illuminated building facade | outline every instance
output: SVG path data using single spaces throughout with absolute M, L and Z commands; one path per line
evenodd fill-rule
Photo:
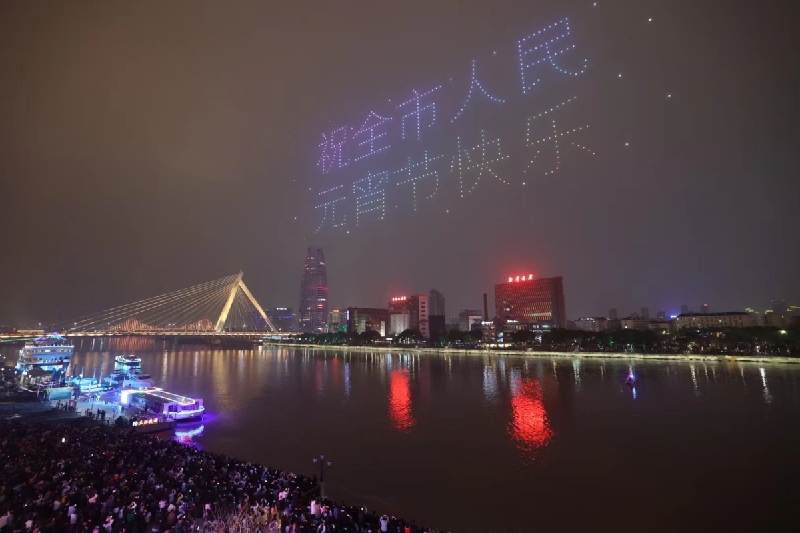
M 300 286 L 298 319 L 299 325 L 299 330 L 303 332 L 324 332 L 326 328 L 326 323 L 328 316 L 328 287 L 326 265 L 322 248 L 308 247 Z
M 389 302 L 388 308 L 391 314 L 409 313 L 409 329 L 418 330 L 425 339 L 430 339 L 429 316 L 429 295 L 424 293 L 407 296 L 393 297 Z
M 382 336 L 386 336 L 390 321 L 389 313 L 386 309 L 349 307 L 346 311 L 347 333 L 363 333 L 366 331 L 377 331 Z
M 756 327 L 761 325 L 758 315 L 744 312 L 726 312 L 712 314 L 696 313 L 680 314 L 675 321 L 675 327 L 677 330 L 688 329 L 740 328 Z
M 503 319 L 517 321 L 528 326 L 554 328 L 566 328 L 567 325 L 562 277 L 534 279 L 532 274 L 508 277 L 508 282 L 495 285 L 495 306 L 496 316 Z
M 274 326 L 280 331 L 284 332 L 291 331 L 295 331 L 296 325 L 296 317 L 291 308 L 283 307 L 275 307 L 267 310 L 267 314 Z

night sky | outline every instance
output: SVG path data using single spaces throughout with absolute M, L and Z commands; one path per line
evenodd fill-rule
M 563 275 L 568 318 L 604 314 L 613 306 L 623 315 L 643 307 L 675 314 L 683 303 L 696 310 L 705 302 L 715 311 L 768 308 L 772 298 L 800 302 L 798 267 L 798 84 L 796 28 L 783 3 L 712 0 L 612 1 L 451 0 L 258 2 L 164 1 L 142 2 L 3 2 L 0 6 L 0 323 L 61 320 L 244 271 L 246 281 L 262 305 L 295 307 L 306 246 L 324 246 L 332 305 L 383 306 L 391 296 L 437 288 L 446 296 L 448 315 L 481 304 L 483 294 L 512 274 Z M 369 172 L 397 171 L 408 156 L 418 161 L 425 149 L 438 160 L 439 189 L 420 189 L 416 211 L 408 185 L 386 188 L 384 221 L 369 212 L 355 225 L 354 210 L 340 229 L 320 224 L 319 191 L 338 184 L 348 191 Z M 358 130 L 370 112 L 396 115 L 385 139 L 393 149 L 356 163 L 356 151 L 342 155 L 351 164 L 324 175 L 318 165 L 322 135 L 342 126 Z M 558 57 L 559 68 L 584 73 L 572 76 L 545 65 L 528 73 L 540 81 L 526 94 L 522 90 L 517 41 L 568 16 L 573 48 Z M 461 199 L 457 177 L 450 170 L 457 136 L 474 147 L 482 129 L 503 142 L 504 166 Z M 437 123 L 412 139 L 401 139 L 396 104 L 437 85 Z M 561 142 L 557 161 L 552 143 L 526 146 L 526 119 L 574 97 L 553 131 L 589 126 Z M 501 104 L 474 92 L 462 118 L 451 122 L 468 95 L 473 58 L 481 86 Z M 537 119 L 534 133 L 553 128 Z

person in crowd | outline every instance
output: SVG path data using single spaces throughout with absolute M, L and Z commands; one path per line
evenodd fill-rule
M 0 420 L 0 527 L 0 533 L 187 533 L 204 532 L 215 533 L 242 532 L 265 533 L 371 533 L 384 532 L 439 533 L 396 518 L 368 512 L 365 507 L 353 507 L 318 497 L 319 486 L 315 479 L 269 468 L 206 451 L 174 441 L 99 426 L 63 425 L 30 425 L 17 420 Z

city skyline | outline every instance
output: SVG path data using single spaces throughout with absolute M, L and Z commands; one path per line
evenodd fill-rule
M 311 245 L 326 248 L 331 301 L 339 305 L 382 306 L 390 296 L 439 289 L 452 310 L 482 307 L 482 295 L 514 272 L 530 272 L 539 278 L 562 276 L 568 317 L 602 316 L 613 306 L 623 315 L 643 307 L 676 315 L 682 304 L 719 310 L 768 309 L 772 300 L 800 301 L 792 234 L 800 219 L 795 200 L 800 194 L 794 86 L 783 56 L 795 40 L 779 6 L 679 0 L 667 4 L 502 0 L 486 3 L 412 1 L 402 6 L 356 0 L 345 5 L 279 7 L 244 0 L 230 6 L 165 3 L 84 5 L 79 22 L 72 24 L 75 6 L 10 2 L 0 6 L 0 64 L 17 82 L 0 86 L 5 119 L 0 126 L 0 218 L 5 260 L 0 263 L 0 322 L 44 321 L 101 310 L 244 270 L 251 290 L 266 307 L 297 307 L 297 274 L 304 251 Z M 538 34 L 556 29 L 563 54 L 537 65 L 534 47 Z M 334 216 L 325 182 L 345 188 L 355 203 Z M 371 112 L 392 121 L 382 140 L 396 149 L 381 151 Z M 349 144 L 327 143 L 320 168 L 320 143 L 344 126 Z M 532 136 L 550 128 L 561 138 Z M 436 100 L 413 101 L 430 90 Z

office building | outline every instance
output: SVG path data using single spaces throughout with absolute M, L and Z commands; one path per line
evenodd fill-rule
M 431 338 L 437 338 L 446 332 L 445 299 L 443 295 L 436 289 L 431 289 L 428 294 L 428 326 Z
M 551 328 L 566 328 L 567 323 L 563 287 L 563 277 L 534 279 L 532 274 L 525 275 L 508 277 L 508 282 L 495 285 L 495 309 L 497 317 L 507 320 L 514 320 L 527 326 Z
M 325 260 L 322 248 L 308 247 L 300 286 L 299 307 L 298 316 L 299 330 L 303 332 L 323 332 L 327 330 L 326 323 L 328 316 L 328 286 Z
M 348 307 L 345 312 L 345 318 L 347 325 L 347 333 L 362 333 L 366 331 L 377 331 L 382 336 L 386 336 L 390 323 L 390 318 L 389 311 L 385 309 L 373 308 L 368 308 Z
M 278 331 L 287 332 L 296 331 L 296 317 L 292 309 L 287 307 L 276 307 L 265 310 L 272 323 Z
M 483 316 L 481 310 L 461 310 L 458 314 L 458 330 L 464 332 L 471 331 L 474 325 L 480 326 L 483 320 Z
M 608 318 L 611 320 L 617 320 L 618 318 L 618 312 L 616 308 L 611 308 L 609 311 Z
M 709 306 L 707 303 L 703 303 L 701 307 L 701 314 L 705 314 L 703 315 L 709 314 Z
M 389 335 L 397 335 L 411 328 L 410 327 L 410 317 L 411 315 L 409 311 L 405 311 L 401 312 L 390 313 L 390 322 Z
M 431 289 L 428 294 L 429 306 L 429 316 L 445 316 L 445 297 L 436 289 Z
M 657 314 L 657 319 L 660 320 L 665 320 L 667 319 L 665 311 L 659 311 Z
M 642 307 L 641 310 L 641 315 L 640 313 L 641 318 L 645 319 L 649 319 L 650 318 L 649 313 L 649 308 L 645 307 Z
M 429 298 L 428 294 L 422 293 L 409 296 L 404 296 L 394 297 L 389 301 L 388 312 L 392 314 L 409 313 L 409 325 L 408 329 L 418 330 L 425 339 L 430 339 L 429 316 Z
M 588 317 L 590 318 L 580 318 L 574 322 L 575 329 L 582 331 L 594 332 L 598 332 L 606 330 L 608 325 L 608 320 L 604 317 L 598 317 L 594 318 Z
M 697 329 L 736 328 L 740 328 L 755 327 L 761 325 L 758 315 L 744 312 L 725 312 L 712 314 L 694 313 L 682 314 L 677 317 L 675 321 L 675 329 L 680 330 L 688 328 Z
M 328 315 L 328 319 L 327 323 L 329 332 L 333 332 L 346 331 L 347 324 L 344 310 L 336 308 L 330 311 Z
M 685 304 L 682 304 L 680 310 L 680 314 L 686 314 L 690 313 L 689 306 Z

